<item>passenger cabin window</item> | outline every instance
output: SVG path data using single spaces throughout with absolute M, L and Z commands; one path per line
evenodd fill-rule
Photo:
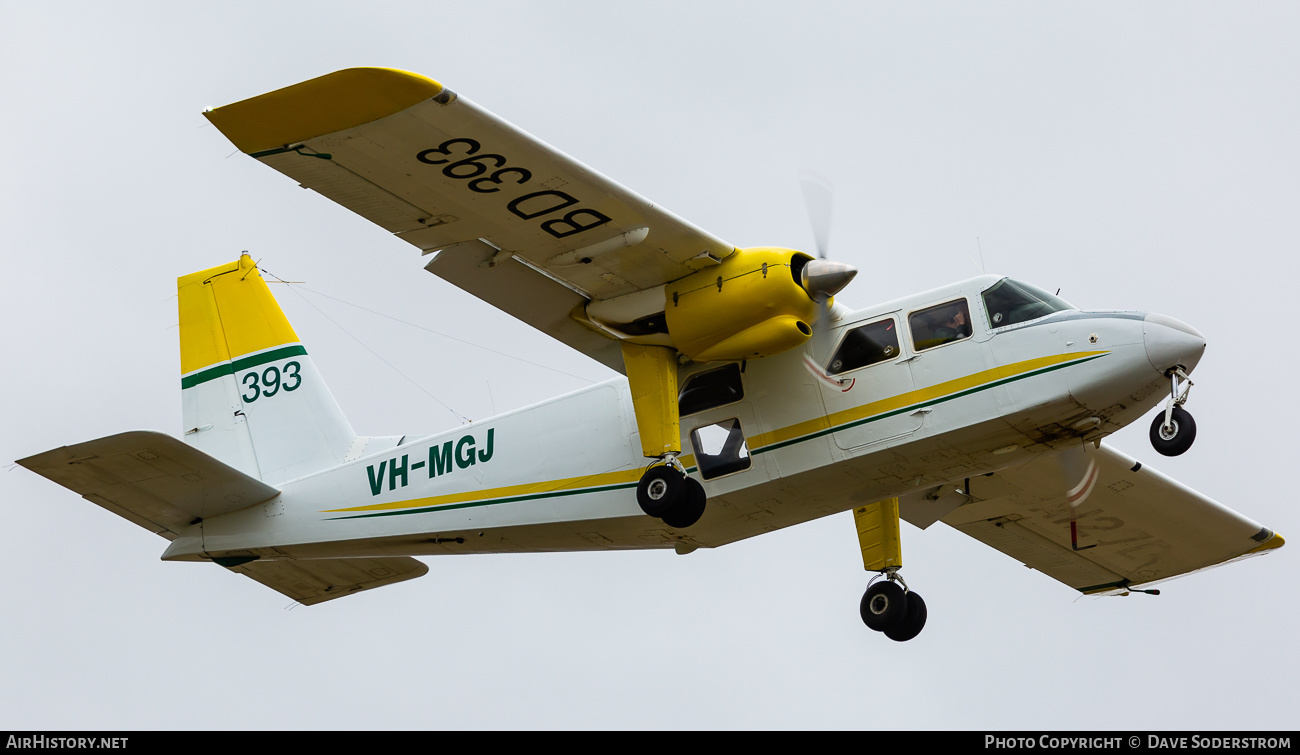
M 982 296 L 991 327 L 999 328 L 1017 324 L 1039 318 L 1055 312 L 1074 309 L 1071 305 L 1055 296 L 1028 284 L 1005 278 L 984 292 Z
M 854 370 L 894 358 L 899 354 L 899 343 L 894 320 L 891 318 L 862 326 L 849 331 L 844 338 L 827 366 L 828 373 L 833 375 Z
M 679 416 L 685 416 L 741 400 L 744 396 L 739 366 L 733 363 L 717 369 L 695 374 L 688 378 L 679 393 Z
M 694 448 L 696 464 L 702 477 L 707 480 L 747 469 L 751 467 L 751 458 L 739 420 L 734 418 L 697 428 L 691 432 L 691 440 Z
M 968 305 L 964 298 L 915 312 L 908 317 L 914 346 L 917 351 L 933 348 L 947 343 L 970 337 L 972 333 Z

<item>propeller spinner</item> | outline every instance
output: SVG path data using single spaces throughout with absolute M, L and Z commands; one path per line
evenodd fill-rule
M 808 261 L 802 268 L 800 283 L 810 296 L 824 305 L 828 300 L 848 285 L 859 271 L 854 267 L 845 263 L 822 259 Z
M 817 249 L 818 259 L 806 263 L 801 271 L 800 282 L 805 291 L 818 303 L 818 315 L 813 327 L 811 342 L 811 355 L 805 355 L 805 365 L 817 378 L 837 386 L 842 386 L 845 382 L 829 376 L 820 365 L 830 357 L 830 299 L 849 284 L 858 272 L 854 266 L 826 259 L 833 205 L 833 192 L 828 181 L 814 174 L 804 173 L 801 177 L 801 185 Z

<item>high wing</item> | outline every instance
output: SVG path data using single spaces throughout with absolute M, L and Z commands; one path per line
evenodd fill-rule
M 205 114 L 240 150 L 377 224 L 434 257 L 426 269 L 620 372 L 624 369 L 618 343 L 584 320 L 580 311 L 589 302 L 631 296 L 634 315 L 649 301 L 651 312 L 663 311 L 663 293 L 653 289 L 715 264 L 735 252 L 734 247 L 679 218 L 425 77 L 390 69 L 348 69 L 210 111 Z
M 1121 593 L 1131 587 L 1154 583 L 1283 546 L 1280 535 L 1108 447 L 1087 447 L 1041 456 L 1021 466 L 969 481 L 966 500 L 939 520 L 1085 594 Z M 924 528 L 934 519 L 924 515 L 924 499 L 916 496 L 899 502 L 903 517 Z

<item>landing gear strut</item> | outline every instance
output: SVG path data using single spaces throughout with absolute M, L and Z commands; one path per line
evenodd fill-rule
M 1156 451 L 1165 456 L 1179 456 L 1190 448 L 1196 436 L 1196 425 L 1191 415 L 1181 407 L 1187 400 L 1192 383 L 1183 368 L 1179 367 L 1170 372 L 1171 386 L 1171 393 L 1165 404 L 1165 410 L 1154 418 L 1150 431 L 1150 440 Z
M 925 602 L 920 595 L 907 589 L 896 569 L 890 569 L 873 579 L 862 598 L 860 605 L 860 614 L 867 627 L 875 631 L 879 631 L 892 640 L 902 642 L 914 639 L 924 628 L 928 614 Z M 886 581 L 875 582 L 881 576 L 886 577 Z
M 898 498 L 892 498 L 853 509 L 865 570 L 876 572 L 860 602 L 860 616 L 867 627 L 899 642 L 911 640 L 919 634 L 925 625 L 928 613 L 925 602 L 920 595 L 909 590 L 898 572 L 902 564 L 899 525 Z
M 637 487 L 637 499 L 640 506 L 647 515 L 661 519 L 669 526 L 679 530 L 697 523 L 705 510 L 707 497 L 702 485 L 696 480 L 688 476 L 675 454 L 667 454 L 662 459 L 644 473 Z

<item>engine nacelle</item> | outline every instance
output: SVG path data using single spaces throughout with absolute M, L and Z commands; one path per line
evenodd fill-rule
M 789 249 L 762 247 L 738 250 L 718 264 L 665 286 L 665 316 L 668 333 L 679 352 L 696 361 L 734 361 L 772 355 L 800 346 L 811 337 L 811 322 L 817 317 L 817 304 L 801 284 L 802 268 L 813 259 L 809 255 Z

